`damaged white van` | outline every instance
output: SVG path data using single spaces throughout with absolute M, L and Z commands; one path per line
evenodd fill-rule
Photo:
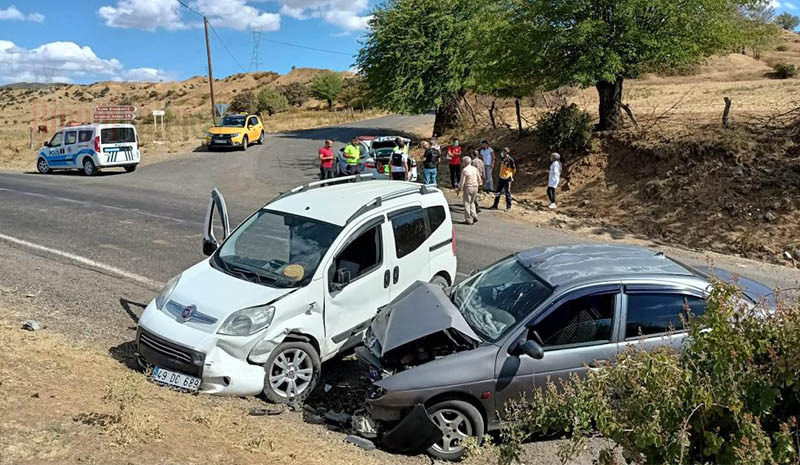
M 139 361 L 154 381 L 189 391 L 231 395 L 254 395 L 262 392 L 272 402 L 303 401 L 315 387 L 320 375 L 321 363 L 357 345 L 375 313 L 419 279 L 445 287 L 452 284 L 456 273 L 455 237 L 448 205 L 442 192 L 430 186 L 394 181 L 379 181 L 357 176 L 313 183 L 285 193 L 251 215 L 230 235 L 224 199 L 215 189 L 207 211 L 204 251 L 210 257 L 170 280 L 160 294 L 147 307 L 139 321 L 136 343 Z M 221 220 L 224 237 L 220 245 L 214 236 L 212 221 L 217 214 Z

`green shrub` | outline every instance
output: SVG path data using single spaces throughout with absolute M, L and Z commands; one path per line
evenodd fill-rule
M 800 443 L 800 430 L 797 423 L 800 407 L 800 308 L 779 308 L 774 314 L 742 305 L 739 292 L 730 285 L 717 283 L 713 287 L 704 316 L 689 318 L 686 344 L 680 353 L 665 347 L 650 352 L 629 350 L 621 354 L 615 364 L 597 371 L 590 371 L 585 379 L 574 377 L 558 386 L 551 383 L 544 389 L 533 393 L 530 403 L 517 402 L 508 409 L 508 419 L 503 428 L 504 443 L 500 449 L 501 462 L 507 464 L 519 458 L 519 444 L 531 434 L 570 433 L 572 438 L 562 451 L 564 457 L 575 456 L 594 429 L 613 441 L 629 462 L 647 464 L 709 463 L 720 464 L 797 464 L 800 460 L 797 448 Z M 600 451 L 600 464 L 614 463 L 614 449 Z
M 262 112 L 266 112 L 271 116 L 277 113 L 286 111 L 289 105 L 287 97 L 279 90 L 273 86 L 266 86 L 259 92 L 258 99 L 258 111 Z
M 794 64 L 786 63 L 778 63 L 773 66 L 773 74 L 776 79 L 784 79 L 793 78 L 797 76 L 797 69 Z
M 329 110 L 332 109 L 333 101 L 337 99 L 342 90 L 344 84 L 344 80 L 340 74 L 330 71 L 325 71 L 313 77 L 310 83 L 311 94 L 316 98 L 327 102 Z
M 311 94 L 310 89 L 306 85 L 299 82 L 293 82 L 280 88 L 281 93 L 285 96 L 288 101 L 289 105 L 296 106 L 302 106 L 310 98 Z
M 541 117 L 537 122 L 534 130 L 534 134 L 539 143 L 550 150 L 569 151 L 577 152 L 587 149 L 591 143 L 592 129 L 592 118 L 587 112 L 580 110 L 577 105 L 571 104 L 559 108 Z
M 789 50 L 789 46 L 785 44 L 784 44 L 776 47 L 776 51 L 784 52 Z
M 229 112 L 240 113 L 246 113 L 250 114 L 258 112 L 259 103 L 258 100 L 253 92 L 248 90 L 237 94 L 231 101 L 229 107 Z

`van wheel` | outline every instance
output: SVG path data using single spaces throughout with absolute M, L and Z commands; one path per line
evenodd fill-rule
M 126 172 L 131 173 L 135 171 L 136 171 L 138 165 L 128 165 L 124 167 L 124 168 Z
M 270 402 L 277 403 L 301 403 L 311 394 L 318 382 L 321 370 L 321 362 L 318 354 L 312 345 L 306 342 L 294 341 L 280 344 L 271 354 L 265 365 L 265 377 L 263 393 Z
M 92 159 L 87 157 L 83 162 L 83 173 L 88 176 L 93 176 L 97 174 L 98 170 L 95 164 Z
M 242 140 L 241 150 L 244 151 L 246 151 L 248 147 L 248 137 L 246 136 L 244 136 Z
M 257 142 L 259 145 L 263 145 L 264 143 L 264 133 L 265 132 L 261 131 L 260 135 L 257 141 Z
M 428 448 L 427 452 L 434 457 L 444 460 L 453 461 L 460 460 L 466 454 L 466 446 L 465 441 L 470 437 L 484 438 L 484 424 L 482 416 L 478 410 L 470 403 L 458 400 L 449 400 L 438 403 L 427 409 L 432 420 L 443 432 L 444 437 Z
M 430 284 L 436 285 L 437 286 L 443 289 L 445 289 L 450 286 L 449 285 L 449 284 L 446 278 L 445 278 L 441 275 L 436 275 L 430 280 Z
M 41 174 L 47 174 L 51 173 L 51 170 L 45 158 L 39 158 L 37 162 L 37 171 Z

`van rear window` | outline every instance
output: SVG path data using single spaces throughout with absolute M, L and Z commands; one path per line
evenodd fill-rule
M 87 131 L 79 131 L 78 140 L 79 143 L 83 143 L 90 142 L 92 138 L 93 134 L 93 131 L 89 130 Z
M 136 138 L 134 129 L 130 127 L 122 127 L 120 128 L 106 128 L 101 130 L 101 143 L 105 144 L 126 143 L 136 143 Z

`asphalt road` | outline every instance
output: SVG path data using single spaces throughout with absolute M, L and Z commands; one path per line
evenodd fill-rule
M 270 135 L 263 146 L 253 146 L 246 152 L 197 152 L 164 162 L 140 167 L 135 173 L 111 172 L 90 178 L 74 173 L 48 175 L 0 173 L 0 303 L 47 321 L 51 326 L 79 336 L 115 340 L 132 338 L 132 322 L 164 281 L 203 258 L 201 251 L 202 222 L 210 191 L 217 186 L 226 198 L 232 224 L 236 224 L 280 192 L 317 178 L 316 151 L 323 139 L 335 139 L 337 148 L 355 135 L 403 133 L 430 121 L 430 117 L 392 116 L 335 127 Z M 609 238 L 583 236 L 557 229 L 538 228 L 507 217 L 501 212 L 485 212 L 476 226 L 456 225 L 460 275 L 485 266 L 515 250 L 544 245 L 605 240 Z M 701 265 L 711 259 L 718 265 L 773 286 L 798 287 L 799 271 L 736 258 L 667 248 L 667 252 L 686 262 Z M 460 215 L 454 212 L 454 219 L 460 223 Z

